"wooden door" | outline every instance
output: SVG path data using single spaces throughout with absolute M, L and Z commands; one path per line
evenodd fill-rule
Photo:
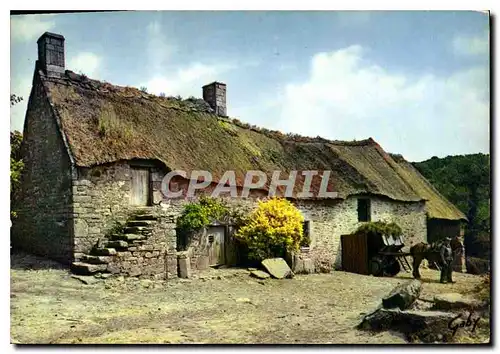
M 367 243 L 367 239 L 365 234 L 352 234 L 348 235 L 342 235 L 341 238 L 342 266 L 343 271 L 351 272 L 361 274 L 369 274 L 369 265 Z
M 209 265 L 213 266 L 214 265 L 218 265 L 225 264 L 225 226 L 216 226 L 214 227 L 208 227 L 207 233 L 209 244 Z
M 131 205 L 144 206 L 148 205 L 149 201 L 149 169 L 131 168 Z

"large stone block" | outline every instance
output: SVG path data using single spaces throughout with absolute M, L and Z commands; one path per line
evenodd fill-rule
M 271 276 L 278 279 L 289 278 L 293 277 L 293 273 L 284 259 L 280 258 L 273 258 L 271 259 L 266 259 L 261 262 L 263 266 Z
M 197 257 L 196 266 L 197 269 L 200 270 L 204 270 L 209 268 L 209 257 L 204 255 L 202 255 Z
M 179 277 L 182 278 L 189 278 L 191 274 L 190 259 L 188 258 L 180 258 L 178 259 L 179 273 Z
M 106 264 L 92 264 L 81 262 L 73 262 L 71 266 L 71 270 L 76 274 L 85 275 L 91 274 L 104 271 L 108 268 Z

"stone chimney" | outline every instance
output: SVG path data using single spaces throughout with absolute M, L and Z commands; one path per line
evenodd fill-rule
M 62 76 L 65 72 L 65 67 L 64 38 L 62 35 L 46 32 L 38 39 L 38 63 L 37 61 L 38 68 L 42 70 L 48 76 Z
M 219 82 L 214 82 L 203 86 L 203 98 L 210 106 L 214 110 L 216 115 L 223 116 L 227 116 L 226 103 L 226 84 Z

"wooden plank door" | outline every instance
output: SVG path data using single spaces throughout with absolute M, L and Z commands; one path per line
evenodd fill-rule
M 225 264 L 225 226 L 217 226 L 215 227 L 209 227 L 207 231 L 208 235 L 209 245 L 209 265 L 213 266 L 214 265 L 218 265 Z
M 141 168 L 131 168 L 131 204 L 138 206 L 147 206 L 149 202 L 149 170 Z
M 341 235 L 342 263 L 342 270 L 349 272 L 361 274 L 369 274 L 368 254 L 366 234 L 351 234 L 349 235 Z

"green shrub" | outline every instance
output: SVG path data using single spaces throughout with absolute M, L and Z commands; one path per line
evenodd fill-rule
M 190 203 L 184 206 L 183 212 L 177 220 L 177 228 L 182 231 L 196 231 L 208 225 L 214 220 L 223 221 L 227 221 L 230 214 L 230 210 L 222 201 L 208 197 L 201 197 L 198 202 Z
M 395 222 L 388 223 L 380 221 L 374 222 L 367 222 L 358 227 L 356 233 L 378 234 L 385 235 L 391 235 L 397 237 L 402 234 L 402 230 Z

